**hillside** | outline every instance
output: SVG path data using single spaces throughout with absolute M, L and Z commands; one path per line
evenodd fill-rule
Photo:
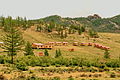
M 63 55 L 68 56 L 79 56 L 77 55 L 81 56 L 92 57 L 98 56 L 96 57 L 103 57 L 104 50 L 101 50 L 93 47 L 85 46 L 73 46 L 72 43 L 75 42 L 82 42 L 80 43 L 84 42 L 86 43 L 93 42 L 93 38 L 90 38 L 90 40 L 87 40 L 86 36 L 84 39 L 83 36 L 75 34 L 72 34 L 68 35 L 68 37 L 64 39 L 60 39 L 59 37 L 54 36 L 50 34 L 46 34 L 38 32 L 32 31 L 33 29 L 32 30 L 30 29 L 29 29 L 24 32 L 24 36 L 25 40 L 27 40 L 31 42 L 31 43 L 36 42 L 46 43 L 51 41 L 55 42 L 59 42 L 59 41 L 63 42 L 65 41 L 69 42 L 69 46 L 59 46 L 52 48 L 54 49 L 50 51 L 52 55 L 53 54 L 54 54 L 56 49 L 59 48 L 62 50 L 63 54 Z M 95 41 L 96 39 L 95 43 L 98 43 L 103 45 L 108 46 L 111 48 L 110 51 L 111 56 L 112 58 L 116 58 L 120 55 L 119 51 L 120 45 L 120 34 L 110 33 L 99 33 L 100 37 L 101 38 L 96 38 Z M 75 52 L 70 52 L 67 50 L 71 48 L 74 48 L 75 50 Z
M 110 18 L 101 18 L 99 15 L 95 14 L 87 17 L 82 17 L 72 18 L 66 17 L 68 18 L 62 18 L 61 16 L 55 15 L 46 17 L 41 19 L 33 20 L 31 20 L 35 23 L 39 23 L 39 21 L 48 22 L 49 22 L 53 21 L 54 23 L 63 25 L 68 27 L 70 25 L 79 25 L 88 27 L 92 28 L 97 31 L 100 32 L 110 32 L 115 33 L 113 32 L 118 33 L 120 32 L 120 15 L 115 16 Z
M 48 17 L 41 20 L 32 21 L 30 22 L 35 24 L 24 29 L 20 28 L 20 30 L 23 36 L 24 42 L 28 41 L 32 44 L 33 43 L 39 43 L 58 42 L 68 42 L 68 46 L 54 46 L 52 50 L 48 50 L 49 54 L 49 56 L 38 56 L 29 55 L 27 56 L 23 55 L 23 51 L 18 52 L 14 59 L 15 64 L 14 65 L 10 63 L 10 57 L 6 56 L 5 57 L 6 53 L 2 52 L 3 51 L 0 47 L 0 78 L 5 78 L 9 80 L 16 80 L 23 79 L 21 80 L 27 79 L 29 80 L 39 78 L 41 78 L 36 80 L 44 80 L 48 79 L 49 80 L 54 80 L 51 78 L 60 78 L 60 80 L 67 80 L 72 77 L 76 80 L 81 80 L 85 79 L 89 80 L 93 79 L 104 80 L 116 80 L 120 78 L 119 60 L 120 56 L 120 34 L 118 33 L 108 33 L 109 31 L 105 33 L 101 32 L 96 32 L 99 36 L 98 38 L 90 37 L 86 31 L 87 29 L 80 34 L 79 35 L 77 31 L 79 28 L 74 27 L 77 26 L 87 26 L 88 28 L 87 24 L 88 24 L 92 25 L 90 21 L 86 21 L 88 20 L 84 18 L 83 17 L 81 22 L 67 18 L 55 17 L 58 18 L 54 20 Z M 73 46 L 73 42 L 86 43 L 97 43 L 105 46 L 110 47 L 109 54 L 110 52 L 110 59 L 105 59 L 104 56 L 105 50 L 100 49 L 93 46 Z M 68 32 L 67 37 L 63 38 L 62 38 L 58 35 L 59 29 L 58 31 L 54 29 L 59 27 L 60 23 L 62 27 L 70 27 L 66 25 L 72 25 L 76 31 L 75 30 L 74 33 L 69 34 Z M 50 23 L 51 26 L 55 25 L 55 28 L 54 28 L 50 31 L 46 31 L 46 25 L 48 25 L 47 28 L 49 30 L 48 27 L 50 27 L 48 23 L 52 21 L 56 24 Z M 42 49 L 33 49 L 34 54 L 36 55 L 40 52 L 44 52 L 46 50 Z M 55 58 L 56 50 L 59 50 L 60 48 L 62 56 Z M 5 33 L 4 29 L 0 28 L 0 42 L 2 37 L 1 35 L 4 35 Z M 115 27 L 120 27 L 116 24 L 118 23 L 116 23 L 111 22 L 117 26 Z M 68 30 L 70 29 L 64 28 L 64 32 Z M 36 29 L 40 26 L 40 31 Z M 74 51 L 69 51 L 70 49 L 74 49 Z M 112 76 L 113 72 L 115 74 L 115 78 L 114 75 Z M 42 29 L 41 31 L 41 27 L 42 25 Z
M 104 52 L 105 51 L 94 47 L 86 46 L 73 46 L 72 43 L 74 42 L 78 42 L 82 43 L 82 42 L 86 43 L 93 42 L 93 39 L 97 40 L 94 42 L 97 43 L 98 43 L 102 45 L 107 46 L 111 48 L 110 51 L 111 58 L 118 58 L 119 54 L 120 55 L 119 51 L 120 45 L 120 34 L 110 33 L 99 33 L 100 38 L 90 38 L 88 41 L 87 37 L 83 36 L 85 35 L 69 34 L 67 38 L 63 39 L 60 38 L 54 35 L 49 33 L 45 34 L 46 33 L 37 32 L 36 33 L 35 28 L 33 25 L 32 27 L 24 31 L 23 32 L 23 36 L 25 40 L 25 41 L 29 41 L 31 43 L 42 43 L 53 42 L 51 41 L 56 42 L 65 42 L 63 41 L 69 42 L 69 45 L 67 46 L 56 46 L 51 50 L 49 50 L 51 56 L 55 55 L 55 50 L 57 49 L 61 49 L 62 51 L 63 56 L 68 57 L 84 57 L 95 58 L 93 57 L 103 58 Z M 36 55 L 39 51 L 40 52 L 44 50 L 34 50 L 34 51 Z M 73 52 L 67 51 L 72 48 L 73 48 L 76 50 Z M 3 34 L 2 30 L 1 32 L 0 30 L 0 35 Z

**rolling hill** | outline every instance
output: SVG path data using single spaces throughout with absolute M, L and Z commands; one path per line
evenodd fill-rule
M 68 18 L 62 18 L 61 16 L 55 15 L 50 16 L 43 18 L 35 20 L 32 20 L 33 22 L 38 23 L 39 21 L 48 22 L 52 21 L 57 24 L 60 24 L 65 26 L 74 25 L 79 25 L 83 26 L 81 25 L 85 26 L 90 27 L 99 32 L 106 32 L 119 33 L 120 31 L 120 15 L 115 16 L 110 18 L 101 18 L 99 15 L 95 14 L 93 15 L 91 15 L 87 17 L 82 17 L 72 18 L 66 17 Z

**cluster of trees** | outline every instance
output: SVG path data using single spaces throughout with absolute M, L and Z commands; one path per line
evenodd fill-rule
M 10 16 L 6 17 L 1 16 L 0 19 L 0 27 L 4 29 L 4 31 L 7 31 L 5 32 L 9 31 L 9 30 L 11 26 L 10 25 L 14 26 L 15 27 L 19 27 L 23 29 L 27 29 L 28 28 L 32 25 L 31 21 L 27 20 L 25 16 L 24 18 L 18 16 L 18 17 L 14 19 Z
M 83 32 L 86 33 L 91 37 L 98 38 L 99 37 L 96 31 L 91 28 L 89 28 L 88 32 L 87 30 L 88 28 L 86 26 L 82 25 L 83 26 L 79 25 L 67 25 L 57 24 L 53 22 L 52 21 L 47 23 L 48 22 L 41 21 L 40 23 L 36 25 L 36 31 L 41 32 L 49 32 L 47 33 L 54 31 L 56 31 L 59 37 L 63 39 L 63 38 L 67 38 L 68 36 L 68 34 L 74 34 L 78 33 L 76 34 L 81 35 Z

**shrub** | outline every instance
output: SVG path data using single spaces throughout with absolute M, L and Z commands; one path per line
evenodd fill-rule
M 106 59 L 110 58 L 110 54 L 109 56 L 110 52 L 109 54 L 108 50 L 105 50 L 104 54 L 104 58 L 106 58 Z
M 73 80 L 75 79 L 71 76 L 67 79 L 69 80 Z
M 17 69 L 24 71 L 28 70 L 27 65 L 23 62 L 21 61 L 17 63 L 16 66 Z
M 59 49 L 60 50 L 56 50 L 55 57 L 56 58 L 61 56 L 61 50 Z
M 110 78 L 115 78 L 116 76 L 116 74 L 114 72 L 110 74 Z
M 45 56 L 49 56 L 48 50 L 46 49 L 45 48 L 44 54 Z
M 53 80 L 60 80 L 60 77 L 57 77 L 57 76 L 52 79 Z
M 4 64 L 4 56 L 0 56 L 0 64 Z
M 23 54 L 28 55 L 34 55 L 32 48 L 29 42 L 27 42 L 25 48 L 25 53 Z

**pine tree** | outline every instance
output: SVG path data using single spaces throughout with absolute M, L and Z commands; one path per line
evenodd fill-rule
M 81 27 L 81 31 L 84 32 L 85 32 L 85 27 Z
M 26 18 L 27 17 L 24 17 L 23 22 L 23 27 L 22 25 L 23 29 L 27 29 L 28 27 L 28 22 Z
M 49 56 L 48 50 L 46 49 L 45 48 L 44 54 L 45 56 Z
M 63 40 L 64 37 L 63 30 L 61 30 L 60 35 L 60 36 Z
M 80 26 L 78 29 L 78 33 L 80 36 L 82 32 Z
M 56 58 L 61 56 L 61 50 L 59 49 L 60 50 L 56 50 L 55 57 Z
M 3 28 L 5 24 L 5 17 L 1 16 L 3 17 L 0 17 L 1 25 Z
M 64 37 L 66 38 L 68 35 L 67 36 L 67 31 L 65 29 L 65 33 Z
M 9 28 L 10 26 L 9 32 L 6 32 L 6 33 L 3 37 L 2 39 L 4 43 L 3 48 L 8 54 L 9 57 L 10 55 L 11 59 L 11 63 L 13 64 L 14 59 L 13 61 L 15 55 L 16 55 L 17 52 L 21 50 L 21 47 L 23 43 L 22 35 L 21 34 L 17 28 L 13 27 L 12 23 L 10 22 Z
M 69 34 L 71 34 L 71 28 L 69 28 L 68 33 Z
M 110 52 L 109 54 L 108 50 L 105 50 L 104 54 L 104 58 L 106 58 L 106 59 L 110 58 L 110 54 L 109 56 Z
M 25 53 L 23 54 L 28 55 L 34 55 L 32 48 L 29 42 L 28 41 L 25 47 Z

